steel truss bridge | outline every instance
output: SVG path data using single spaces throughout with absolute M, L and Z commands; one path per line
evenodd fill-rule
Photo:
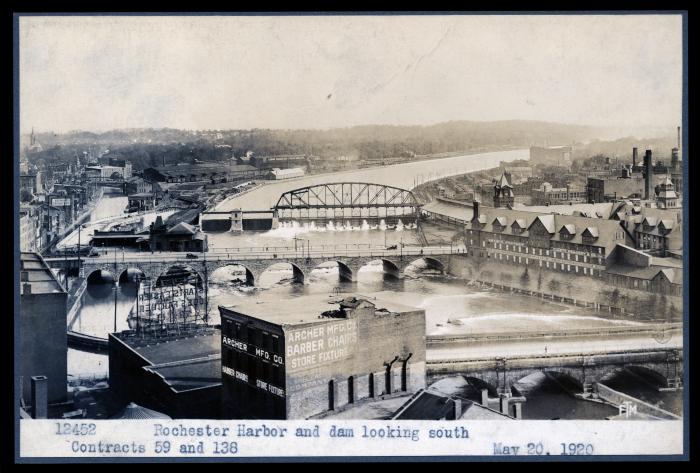
M 394 220 L 400 217 L 415 219 L 418 213 L 419 203 L 411 191 L 390 186 L 376 184 L 356 182 L 336 182 L 304 187 L 283 193 L 274 208 L 280 220 L 381 219 L 387 219 Z

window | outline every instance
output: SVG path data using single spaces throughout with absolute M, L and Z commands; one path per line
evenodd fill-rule
M 348 403 L 350 404 L 354 403 L 355 399 L 354 390 L 354 376 L 350 376 L 347 381 L 348 391 Z

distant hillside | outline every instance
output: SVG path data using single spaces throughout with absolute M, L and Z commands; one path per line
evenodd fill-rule
M 606 136 L 606 130 L 601 128 L 534 121 L 513 120 L 492 122 L 455 121 L 426 126 L 406 126 L 370 125 L 322 130 L 270 130 L 266 129 L 232 130 L 125 129 L 98 133 L 78 131 L 63 134 L 37 133 L 37 139 L 44 150 L 28 157 L 36 163 L 69 160 L 88 151 L 94 156 L 103 154 L 109 149 L 109 155 L 132 160 L 135 169 L 162 164 L 164 160 L 169 163 L 198 160 L 219 161 L 235 156 L 240 156 L 252 149 L 257 155 L 280 154 L 312 154 L 328 160 L 343 155 L 357 156 L 361 159 L 379 159 L 402 156 L 408 159 L 412 156 L 451 152 L 475 152 L 528 147 L 534 145 L 548 145 L 582 143 Z

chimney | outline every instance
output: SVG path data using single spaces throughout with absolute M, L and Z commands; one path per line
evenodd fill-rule
M 473 222 L 477 220 L 478 220 L 479 214 L 479 201 L 475 200 L 473 202 L 473 216 L 471 220 Z
M 678 167 L 679 163 L 679 149 L 677 148 L 673 148 L 672 150 L 671 165 L 674 170 Z
M 453 419 L 458 420 L 461 418 L 462 414 L 462 408 L 463 408 L 462 404 L 462 400 L 458 398 L 457 398 L 453 400 L 454 404 L 454 410 L 455 408 L 454 414 L 455 418 Z
M 644 163 L 645 181 L 644 194 L 644 199 L 647 200 L 651 197 L 652 193 L 652 179 L 653 175 L 652 162 L 652 150 L 645 150 Z
M 32 417 L 35 419 L 47 419 L 47 407 L 48 403 L 47 396 L 47 376 L 31 376 L 31 395 Z
M 501 395 L 499 400 L 500 404 L 500 412 L 503 414 L 509 415 L 509 397 L 504 395 Z
M 633 170 L 636 166 L 638 154 L 638 149 L 637 147 L 633 147 L 632 154 L 632 164 Z

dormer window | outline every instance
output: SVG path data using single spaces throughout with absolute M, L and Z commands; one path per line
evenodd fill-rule
M 576 233 L 575 225 L 571 224 L 567 224 L 562 226 L 559 232 L 560 238 L 562 240 L 569 240 L 573 239 Z
M 524 232 L 526 228 L 526 223 L 524 219 L 516 219 L 511 226 L 511 230 L 513 234 L 520 234 Z
M 505 217 L 497 217 L 493 220 L 492 225 L 494 232 L 503 232 L 506 226 L 506 221 Z
M 587 227 L 582 233 L 582 240 L 583 244 L 592 244 L 598 239 L 599 235 L 597 227 Z

